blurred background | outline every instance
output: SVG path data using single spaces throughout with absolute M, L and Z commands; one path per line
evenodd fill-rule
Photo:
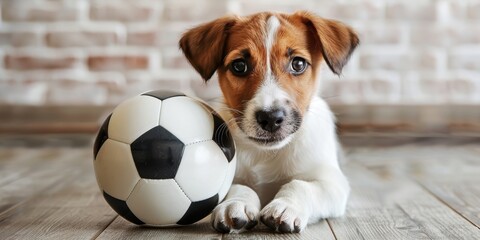
M 273 11 L 292 12 L 296 10 L 309 10 L 321 16 L 340 20 L 354 27 L 361 39 L 361 45 L 353 55 L 341 77 L 335 76 L 324 66 L 321 95 L 331 104 L 339 120 L 339 129 L 342 134 L 382 133 L 443 135 L 447 134 L 478 134 L 480 129 L 480 0 L 336 0 L 282 0 L 215 0 L 205 1 L 171 0 L 1 0 L 0 5 L 0 134 L 32 133 L 95 133 L 100 123 L 113 107 L 127 98 L 152 89 L 171 89 L 206 98 L 220 95 L 216 79 L 205 84 L 179 51 L 177 43 L 182 32 L 198 24 L 228 14 L 244 15 L 260 11 Z

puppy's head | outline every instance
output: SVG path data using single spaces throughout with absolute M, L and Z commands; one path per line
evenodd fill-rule
M 189 30 L 180 40 L 180 47 L 189 61 L 206 81 L 217 71 L 219 83 L 229 110 L 243 138 L 269 148 L 278 148 L 289 142 L 302 123 L 303 117 L 308 110 L 311 99 L 316 94 L 318 85 L 316 76 L 321 63 L 325 61 L 334 73 L 339 74 L 359 41 L 352 29 L 338 22 L 321 18 L 307 12 L 298 12 L 291 15 L 274 13 L 261 13 L 245 17 L 224 17 Z

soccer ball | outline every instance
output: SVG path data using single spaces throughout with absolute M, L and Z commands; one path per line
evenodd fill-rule
M 94 144 L 94 168 L 98 184 L 107 203 L 121 216 L 131 222 L 140 225 L 163 226 L 184 225 L 191 224 L 207 216 L 226 195 L 232 183 L 236 163 L 234 142 L 225 122 L 206 104 L 179 93 L 163 91 L 151 91 L 129 99 L 117 106 L 101 127 Z

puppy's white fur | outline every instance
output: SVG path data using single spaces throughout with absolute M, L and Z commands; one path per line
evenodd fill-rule
M 246 138 L 240 129 L 233 127 L 232 132 L 237 145 L 237 168 L 233 185 L 226 198 L 214 211 L 212 217 L 213 224 L 223 221 L 227 224 L 234 218 L 246 219 L 250 221 L 256 220 L 261 214 L 265 218 L 273 216 L 290 223 L 292 231 L 297 224 L 302 231 L 307 223 L 315 222 L 323 218 L 341 216 L 344 212 L 350 189 L 347 179 L 340 170 L 338 162 L 338 145 L 335 132 L 334 117 L 326 103 L 322 99 L 315 97 L 312 102 L 301 127 L 292 137 L 288 144 L 278 149 L 267 150 L 254 144 Z M 227 119 L 232 116 L 227 111 L 219 111 Z M 261 206 L 265 206 L 260 213 Z
M 323 218 L 340 216 L 344 213 L 350 190 L 347 179 L 339 168 L 338 159 L 339 145 L 337 141 L 335 130 L 335 119 L 327 104 L 320 97 L 313 97 L 308 109 L 303 117 L 302 125 L 297 131 L 273 146 L 266 147 L 248 139 L 250 126 L 242 126 L 243 131 L 238 127 L 229 110 L 224 106 L 218 106 L 219 113 L 229 122 L 237 147 L 237 168 L 234 182 L 225 200 L 215 208 L 212 214 L 212 223 L 217 230 L 222 225 L 232 232 L 242 231 L 253 224 L 260 218 L 264 221 L 272 221 L 271 227 L 276 225 L 278 231 L 302 231 L 308 223 L 315 222 Z M 245 119 L 244 124 L 254 126 L 255 122 L 253 111 L 259 108 L 268 108 L 274 105 L 281 105 L 292 98 L 277 84 L 271 69 L 270 56 L 270 50 L 275 41 L 276 32 L 280 23 L 276 17 L 272 16 L 267 22 L 265 45 L 267 52 L 267 67 L 264 81 L 251 100 L 247 104 L 244 115 Z

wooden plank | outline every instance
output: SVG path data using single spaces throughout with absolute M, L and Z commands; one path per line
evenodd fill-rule
M 141 227 L 135 225 L 119 217 L 109 226 L 105 230 L 97 239 L 286 239 L 327 239 L 335 239 L 326 221 L 322 221 L 316 224 L 309 225 L 304 232 L 295 234 L 280 234 L 270 231 L 267 227 L 260 223 L 254 230 L 238 234 L 226 234 L 222 235 L 214 231 L 209 222 L 210 215 L 200 222 L 193 225 L 175 228 L 163 228 Z
M 12 134 L 14 135 L 6 134 L 0 134 L 0 151 L 5 151 L 5 149 L 13 148 L 15 152 L 19 148 L 30 150 L 39 150 L 39 148 L 44 148 L 40 150 L 53 147 L 58 149 L 65 148 L 81 148 L 93 145 L 95 135 L 91 134 L 76 134 L 74 135 L 62 133 L 58 134 L 37 134 L 31 133 L 29 134 Z
M 458 152 L 453 149 L 449 150 L 457 155 L 450 159 L 449 163 L 441 162 L 434 165 L 435 167 L 423 166 L 429 169 L 424 175 L 416 177 L 416 180 L 426 189 L 466 219 L 479 228 L 480 228 L 480 166 L 480 153 L 478 144 L 465 147 L 467 151 Z
M 17 179 L 24 175 L 25 173 L 30 171 L 34 169 L 33 165 L 37 165 L 41 163 L 41 160 L 32 157 L 38 154 L 38 151 L 27 149 L 19 148 L 21 149 L 0 149 L 0 186 L 1 186 Z
M 92 239 L 99 235 L 113 220 L 117 215 L 106 203 L 100 193 L 93 172 L 90 156 L 89 148 L 88 151 L 83 151 L 75 157 L 74 161 L 69 161 L 69 165 L 62 165 L 58 162 L 54 165 L 60 165 L 64 168 L 74 168 L 79 171 L 69 176 L 62 174 L 65 179 L 40 192 L 32 198 L 4 213 L 0 219 L 2 230 L 0 233 L 0 239 Z M 63 161 L 63 159 L 58 159 L 58 161 Z
M 378 175 L 355 163 L 351 162 L 344 168 L 353 188 L 346 215 L 341 218 L 328 220 L 337 239 L 466 239 L 480 239 L 480 231 L 474 226 L 415 183 L 399 175 L 394 177 Z
M 456 180 L 453 175 L 447 180 L 430 179 L 424 178 L 418 180 L 423 186 L 440 200 L 449 206 L 455 211 L 460 214 L 466 219 L 479 228 L 480 228 L 480 187 L 478 178 L 466 180 L 464 176 Z
M 224 234 L 222 238 L 221 234 L 215 232 L 211 227 L 209 221 L 209 217 L 196 224 L 189 226 L 174 228 L 152 228 L 140 227 L 128 222 L 120 217 L 119 217 L 96 239 L 285 239 L 320 239 L 335 239 L 326 221 L 322 221 L 316 224 L 309 225 L 304 232 L 295 234 L 281 234 L 272 232 L 265 226 L 261 224 L 251 231 L 238 234 Z
M 0 149 L 0 186 L 4 185 L 16 180 L 29 176 L 40 169 L 45 165 L 45 159 L 51 158 L 55 158 L 55 155 L 58 155 L 59 150 L 34 149 L 21 147 L 17 148 Z
M 115 215 L 110 209 L 103 207 L 92 207 L 73 208 L 72 207 L 46 208 L 42 207 L 36 208 L 29 207 L 17 212 L 9 218 L 3 219 L 0 235 L 1 239 L 7 240 L 22 239 L 90 239 L 99 234 Z
M 103 239 L 107 240 L 114 239 L 140 239 L 144 240 L 155 239 L 196 239 L 200 240 L 207 239 L 222 239 L 222 235 L 214 231 L 211 227 L 207 219 L 205 219 L 195 224 L 181 227 L 159 228 L 138 226 L 127 221 L 120 217 L 117 217 L 98 237 L 99 240 Z
M 478 146 L 478 139 L 470 138 L 465 138 L 444 142 L 434 139 L 419 141 L 416 144 L 411 142 L 402 146 L 386 148 L 354 148 L 355 150 L 349 152 L 353 154 L 354 161 L 360 162 L 374 172 L 385 177 L 398 178 L 398 176 L 416 179 L 421 185 L 442 202 L 446 204 L 473 224 L 480 228 L 480 187 L 478 184 L 480 181 L 480 152 Z
M 76 149 L 38 150 L 18 154 L 13 151 L 0 151 L 0 173 L 7 173 L 15 170 L 24 171 L 23 177 L 16 177 L 0 188 L 0 212 L 0 239 L 89 239 L 97 237 L 101 239 L 274 239 L 447 239 L 480 239 L 478 225 L 479 187 L 475 184 L 479 182 L 479 148 L 470 146 L 430 146 L 426 142 L 413 144 L 406 142 L 400 147 L 385 148 L 373 147 L 351 148 L 346 150 L 353 159 L 344 167 L 352 185 L 352 194 L 346 216 L 321 222 L 307 227 L 306 231 L 300 234 L 274 234 L 260 224 L 253 232 L 229 235 L 222 235 L 213 231 L 207 222 L 179 228 L 155 228 L 139 227 L 128 222 L 117 216 L 107 205 L 100 194 L 94 178 L 90 149 Z M 410 179 L 417 178 L 422 187 Z M 38 161 L 44 164 L 29 165 Z M 334 230 L 334 237 L 329 227 Z M 10 170 L 3 171 L 5 166 Z
M 70 177 L 67 176 L 74 174 L 78 174 L 80 170 L 75 167 L 74 161 L 76 157 L 78 158 L 79 152 L 72 149 L 64 149 L 60 151 L 49 149 L 45 151 L 53 153 L 50 157 L 44 158 L 41 166 L 40 166 L 31 173 L 14 181 L 0 187 L 0 221 L 3 217 L 2 211 L 3 212 L 16 205 L 31 198 L 40 193 L 46 188 L 55 186 L 56 184 L 60 184 Z
M 320 222 L 313 224 L 308 225 L 304 231 L 300 233 L 283 234 L 279 233 L 275 233 L 262 224 L 257 225 L 252 231 L 239 234 L 225 234 L 223 238 L 227 240 L 240 239 L 266 239 L 264 240 L 272 239 L 295 240 L 321 239 L 330 240 L 336 239 L 335 238 L 327 222 L 328 221 L 320 221 Z
M 412 142 L 400 146 L 386 147 L 371 146 L 369 147 L 358 147 L 352 146 L 348 147 L 346 151 L 349 156 L 349 160 L 353 162 L 358 162 L 379 174 L 388 175 L 399 175 L 417 177 L 433 177 L 441 175 L 446 176 L 453 174 L 462 173 L 461 175 L 477 176 L 480 171 L 480 154 L 475 151 L 475 145 L 480 144 L 477 142 L 461 142 L 460 145 L 449 145 L 444 142 L 433 142 L 436 140 L 427 140 L 423 141 Z
M 208 218 L 200 222 L 193 225 L 175 228 L 162 228 L 140 227 L 128 222 L 119 216 L 97 239 L 300 239 L 335 239 L 326 221 L 315 224 L 309 225 L 305 231 L 301 233 L 283 234 L 275 233 L 269 230 L 266 226 L 260 225 L 251 231 L 238 234 L 222 234 L 216 233 L 211 227 Z

